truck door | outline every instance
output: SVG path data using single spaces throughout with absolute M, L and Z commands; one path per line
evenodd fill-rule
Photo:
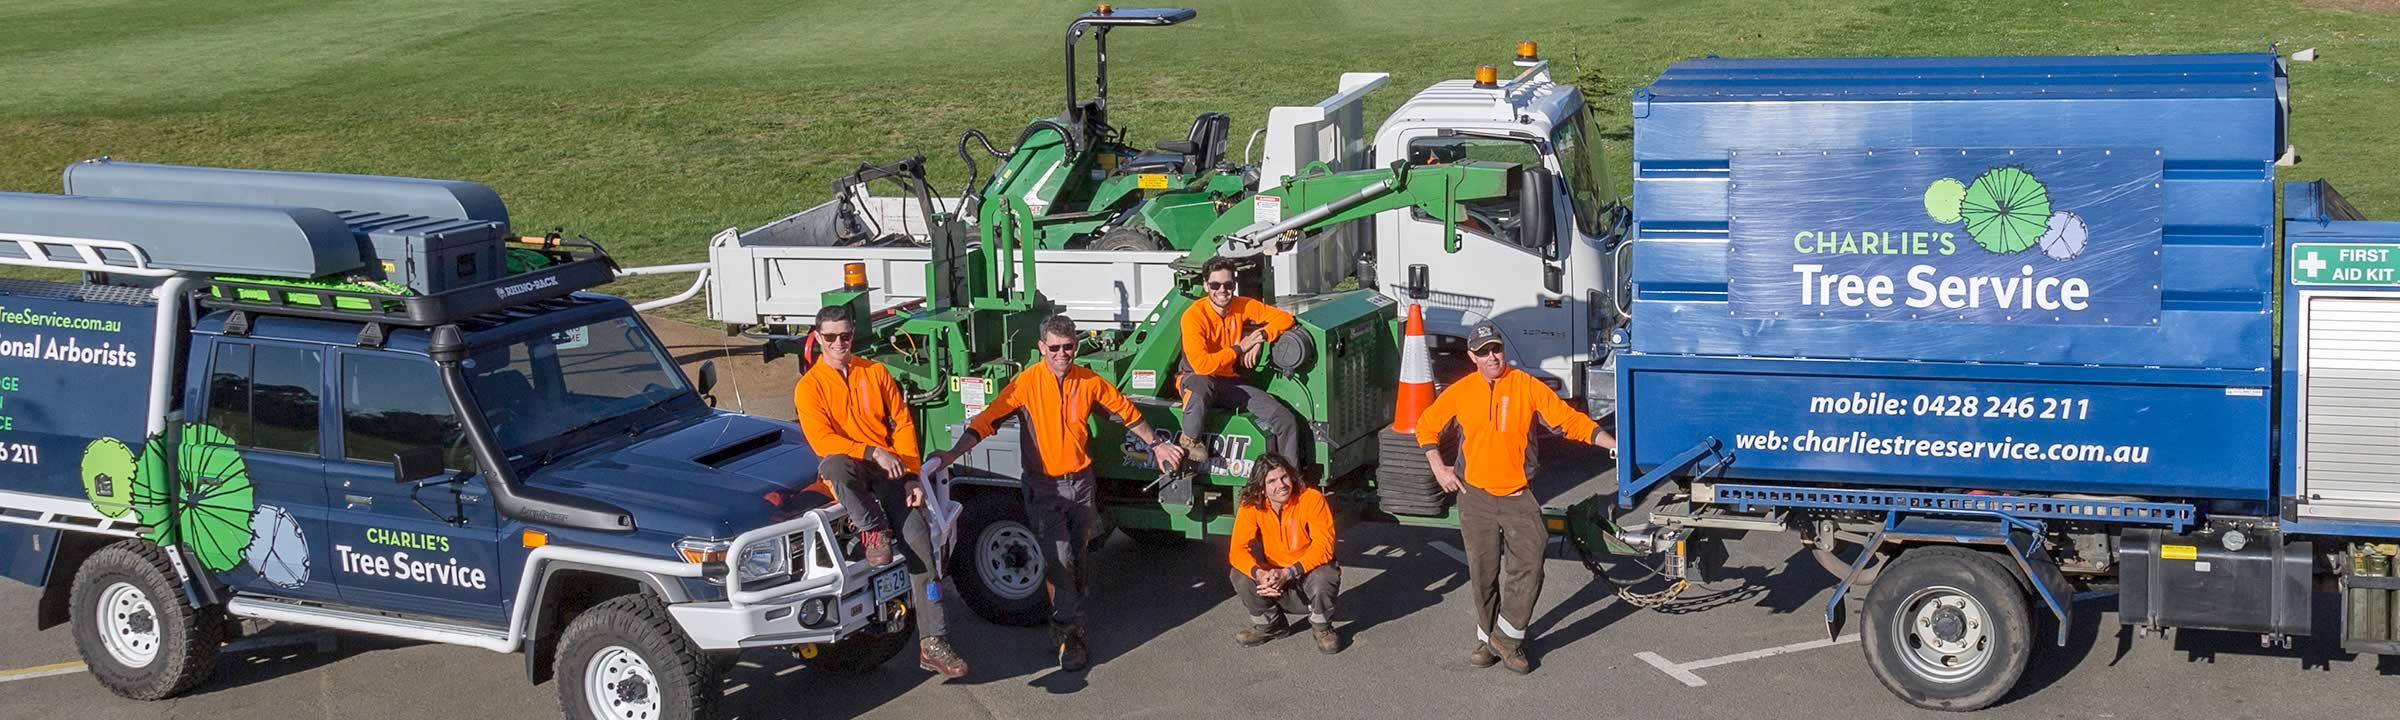
M 1563 392 L 1567 389 L 1575 361 L 1580 358 L 1579 327 L 1584 321 L 1558 264 L 1545 253 L 1573 251 L 1551 234 L 1535 237 L 1518 232 L 1521 198 L 1513 196 L 1462 203 L 1467 218 L 1459 224 L 1461 248 L 1457 254 L 1446 253 L 1442 222 L 1420 210 L 1384 214 L 1396 231 L 1398 261 L 1378 268 L 1387 286 L 1402 287 L 1410 265 L 1425 265 L 1430 296 L 1422 300 L 1429 333 L 1461 337 L 1475 323 L 1490 319 L 1503 329 L 1512 363 Z M 1531 141 L 1473 136 L 1442 137 L 1428 133 L 1409 137 L 1406 146 L 1410 161 L 1424 165 L 1473 160 L 1515 163 L 1546 169 L 1544 147 Z M 1567 227 L 1553 219 L 1552 228 Z
M 336 441 L 327 456 L 328 492 L 333 495 L 332 536 L 343 599 L 351 605 L 495 625 L 507 622 L 497 550 L 497 515 L 465 443 L 464 433 L 432 362 L 425 357 L 364 350 L 338 352 L 336 420 L 328 423 Z M 395 453 L 420 448 L 441 448 L 452 475 L 466 478 L 454 485 L 431 481 L 423 488 L 395 481 L 392 464 Z
M 179 474 L 214 487 L 207 494 L 220 500 L 208 502 L 184 526 L 184 538 L 204 564 L 241 592 L 317 601 L 334 601 L 338 597 L 328 529 L 328 507 L 323 460 L 325 409 L 320 399 L 325 380 L 323 349 L 312 346 L 220 338 L 196 349 L 208 359 L 206 382 L 187 385 L 187 407 L 203 407 L 198 424 L 215 430 L 187 429 L 184 451 L 178 453 Z M 248 484 L 246 500 L 236 483 Z

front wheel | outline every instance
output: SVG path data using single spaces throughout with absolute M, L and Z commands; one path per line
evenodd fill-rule
M 983 491 L 968 497 L 960 524 L 959 556 L 950 565 L 955 587 L 963 601 L 981 618 L 995 624 L 1028 627 L 1044 624 L 1050 617 L 1044 577 L 1046 566 L 1039 540 L 1029 525 L 1023 501 L 1017 493 L 1004 491 Z
M 2014 687 L 2028 664 L 2031 648 L 2030 607 L 2013 574 L 1990 555 L 1957 547 L 1932 547 L 1907 552 L 1893 560 L 1866 596 L 1861 643 L 1873 674 L 1893 693 L 1916 707 L 1948 711 L 1972 711 L 1995 703 Z
M 222 644 L 223 616 L 217 608 L 193 608 L 187 603 L 165 549 L 146 540 L 124 540 L 92 554 L 76 574 L 70 593 L 72 623 L 77 649 L 94 678 L 118 696 L 140 700 L 159 700 L 179 695 L 196 686 L 211 674 Z
M 575 617 L 561 637 L 555 677 L 559 678 L 562 708 L 571 720 L 709 720 L 716 717 L 716 702 L 722 694 L 715 665 L 675 625 L 664 604 L 653 596 L 629 595 L 608 600 Z

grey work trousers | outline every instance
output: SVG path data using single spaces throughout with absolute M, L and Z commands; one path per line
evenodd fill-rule
M 1287 583 L 1280 597 L 1269 598 L 1258 595 L 1258 582 L 1238 569 L 1229 569 L 1229 578 L 1237 596 L 1248 613 L 1250 622 L 1257 627 L 1277 624 L 1285 613 L 1306 613 L 1314 626 L 1324 627 L 1330 622 L 1339 590 L 1340 578 L 1338 566 L 1327 564 L 1308 571 L 1298 583 Z
M 1089 589 L 1086 562 L 1088 541 L 1098 524 L 1094 475 L 1087 468 L 1061 476 L 1046 476 L 1028 469 L 1023 485 L 1029 527 L 1040 544 L 1051 605 L 1051 621 L 1056 625 L 1079 628 L 1084 618 L 1082 605 Z
M 949 602 L 947 592 L 943 603 L 928 600 L 928 584 L 935 580 L 931 552 L 936 546 L 931 537 L 929 515 L 924 508 L 907 508 L 905 479 L 891 477 L 876 464 L 843 456 L 822 460 L 819 472 L 834 489 L 837 499 L 861 530 L 888 528 L 890 511 L 904 512 L 898 535 L 899 551 L 911 575 L 912 599 L 911 611 L 915 614 L 920 636 L 926 639 L 944 637 L 947 630 L 944 603 Z
M 1469 572 L 1469 590 L 1474 598 L 1477 637 L 1503 653 L 1514 653 L 1522 648 L 1542 584 L 1547 535 L 1539 505 L 1530 490 L 1511 496 L 1499 497 L 1473 485 L 1465 485 L 1458 494 L 1462 539 Z

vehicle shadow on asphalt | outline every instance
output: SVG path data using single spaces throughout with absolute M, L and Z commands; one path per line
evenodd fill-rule
M 239 689 L 258 683 L 299 675 L 367 654 L 427 645 L 427 643 L 368 635 L 299 628 L 275 627 L 237 641 L 219 655 L 214 672 L 188 695 L 201 696 Z M 268 645 L 252 649 L 241 649 L 242 645 L 263 643 Z

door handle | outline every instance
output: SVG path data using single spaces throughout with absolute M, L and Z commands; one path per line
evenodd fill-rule
M 344 499 L 347 504 L 354 505 L 372 505 L 374 499 L 370 496 L 365 496 L 344 494 Z

